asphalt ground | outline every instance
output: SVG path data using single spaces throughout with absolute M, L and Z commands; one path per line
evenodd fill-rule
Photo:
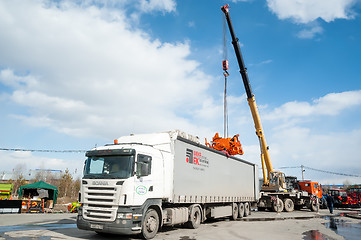
M 322 209 L 318 213 L 307 210 L 295 211 L 290 213 L 284 212 L 279 213 L 271 212 L 252 212 L 250 216 L 234 221 L 227 219 L 208 220 L 197 229 L 189 229 L 182 226 L 168 227 L 164 227 L 157 235 L 154 239 L 186 240 L 231 239 L 276 239 L 280 240 L 285 239 L 315 239 L 319 240 L 326 239 L 334 240 L 341 239 L 361 239 L 361 222 L 360 211 L 355 209 L 335 209 L 334 214 L 330 214 L 327 209 Z M 137 236 L 126 236 L 112 235 L 104 237 L 90 231 L 80 230 L 76 228 L 76 214 L 64 213 L 53 214 L 0 214 L 0 240 L 7 239 L 19 239 L 23 240 L 34 239 L 39 239 L 43 240 L 52 239 L 141 239 Z

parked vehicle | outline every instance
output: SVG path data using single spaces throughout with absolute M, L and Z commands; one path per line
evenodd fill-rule
M 185 224 L 191 228 L 196 228 L 204 221 L 209 218 L 231 217 L 233 219 L 241 218 L 250 214 L 251 205 L 255 206 L 259 198 L 258 177 L 258 169 L 257 165 L 210 148 L 200 144 L 197 138 L 179 131 L 172 131 L 160 133 L 126 136 L 118 139 L 112 144 L 94 148 L 86 153 L 87 159 L 85 163 L 80 193 L 80 204 L 77 220 L 77 225 L 79 229 L 91 230 L 99 233 L 140 234 L 146 239 L 153 238 L 162 226 Z
M 2 200 L 7 199 L 7 200 L 11 199 L 11 196 L 13 188 L 13 184 L 11 183 L 0 183 L 0 200 Z
M 350 199 L 351 208 L 352 207 L 361 207 L 361 187 L 352 187 L 347 190 L 347 195 Z
M 333 197 L 334 201 L 334 207 L 349 207 L 352 205 L 351 200 L 351 199 L 348 195 L 346 191 L 347 190 L 339 189 L 330 189 L 329 191 L 329 195 L 331 195 Z

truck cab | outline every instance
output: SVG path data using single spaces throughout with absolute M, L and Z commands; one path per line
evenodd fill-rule
M 114 144 L 90 150 L 86 154 L 86 159 L 84 167 L 84 174 L 80 194 L 82 206 L 79 212 L 77 221 L 79 229 L 92 230 L 99 232 L 105 232 L 119 234 L 136 234 L 141 232 L 141 222 L 145 209 L 152 205 L 158 206 L 157 210 L 161 216 L 161 200 L 164 195 L 165 188 L 163 184 L 163 160 L 161 152 L 151 147 L 138 144 Z
M 308 181 L 299 181 L 298 183 L 300 187 L 300 190 L 305 191 L 307 191 L 309 194 L 317 196 L 320 199 L 322 199 L 322 189 L 320 184 L 316 182 Z

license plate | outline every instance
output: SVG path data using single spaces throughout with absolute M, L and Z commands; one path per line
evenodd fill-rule
M 96 224 L 92 224 L 89 226 L 93 229 L 97 229 L 102 230 L 103 229 L 103 225 Z

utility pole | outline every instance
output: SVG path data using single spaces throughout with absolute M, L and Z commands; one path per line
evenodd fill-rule
M 305 173 L 304 167 L 305 166 L 301 165 L 302 177 L 302 181 L 304 181 L 304 171 Z

